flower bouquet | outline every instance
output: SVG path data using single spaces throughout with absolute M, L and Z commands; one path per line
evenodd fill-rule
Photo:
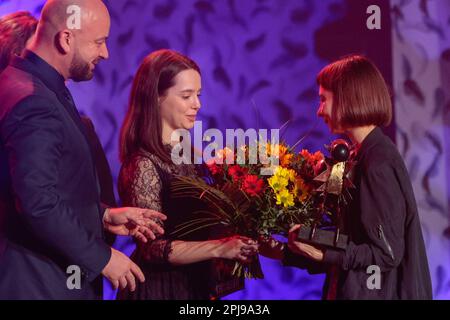
M 323 214 L 329 214 L 321 205 L 322 197 L 321 193 L 315 191 L 322 183 L 314 179 L 326 169 L 324 155 L 320 152 L 311 153 L 306 150 L 296 153 L 287 144 L 272 144 L 268 143 L 258 147 L 258 152 L 267 156 L 276 158 L 278 165 L 270 165 L 263 161 L 252 163 L 252 151 L 249 146 L 242 146 L 236 150 L 226 148 L 218 152 L 214 158 L 207 162 L 208 173 L 207 177 L 199 178 L 178 176 L 172 184 L 171 189 L 173 197 L 193 197 L 201 200 L 205 205 L 205 209 L 197 211 L 198 217 L 177 226 L 174 234 L 180 237 L 200 229 L 219 225 L 226 228 L 232 234 L 237 234 L 255 239 L 262 237 L 269 237 L 275 234 L 286 236 L 291 226 L 295 224 L 310 226 L 319 224 L 322 219 Z M 263 274 L 257 257 L 249 264 L 235 263 L 232 273 L 238 277 L 253 278 L 263 278 Z M 265 169 L 271 171 L 272 175 L 261 174 Z

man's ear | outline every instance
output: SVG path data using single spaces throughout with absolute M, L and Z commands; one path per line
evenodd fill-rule
M 73 34 L 71 31 L 66 29 L 59 32 L 56 36 L 55 40 L 55 44 L 58 50 L 63 54 L 68 54 L 71 50 L 73 43 L 74 39 Z

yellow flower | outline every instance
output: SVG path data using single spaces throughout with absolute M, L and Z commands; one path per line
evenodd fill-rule
M 276 204 L 281 205 L 282 205 L 285 207 L 289 207 L 294 205 L 294 196 L 286 189 L 285 189 L 278 193 L 277 194 L 277 200 Z
M 289 181 L 294 182 L 295 180 L 296 174 L 294 170 L 281 167 L 282 166 L 280 166 L 276 168 L 275 175 L 286 179 Z
M 268 179 L 268 182 L 271 187 L 275 192 L 279 192 L 285 189 L 287 186 L 289 182 L 287 178 L 281 177 L 277 175 L 273 175 L 272 177 Z
M 295 182 L 296 174 L 294 170 L 290 169 L 287 169 L 279 166 L 275 168 L 274 175 L 270 178 L 268 180 L 269 184 L 275 192 L 279 192 L 284 189 L 288 187 L 290 181 L 291 182 Z

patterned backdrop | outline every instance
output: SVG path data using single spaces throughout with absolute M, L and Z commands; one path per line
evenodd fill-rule
M 425 1 L 409 1 L 397 0 L 392 2 L 394 21 L 392 33 L 393 43 L 393 64 L 395 84 L 394 88 L 396 111 L 397 144 L 405 160 L 414 188 L 422 223 L 432 275 L 434 297 L 440 299 L 450 299 L 450 252 L 449 248 L 450 234 L 449 222 L 450 180 L 450 100 L 450 1 L 445 0 Z
M 202 106 L 199 119 L 203 121 L 203 128 L 278 128 L 287 121 L 292 120 L 284 135 L 288 143 L 293 143 L 308 132 L 308 137 L 299 147 L 323 150 L 323 145 L 331 140 L 327 129 L 315 116 L 318 102 L 315 75 L 325 64 L 341 55 L 357 51 L 373 56 L 389 83 L 393 83 L 396 109 L 397 140 L 410 170 L 417 196 L 426 239 L 436 298 L 450 298 L 450 278 L 449 241 L 444 232 L 449 224 L 449 172 L 444 169 L 450 164 L 448 131 L 449 117 L 449 66 L 449 0 L 392 0 L 392 26 L 393 66 L 390 51 L 391 40 L 388 1 L 340 0 L 203 0 L 106 0 L 112 19 L 111 33 L 108 41 L 110 59 L 101 63 L 93 81 L 69 85 L 79 109 L 93 120 L 110 163 L 116 180 L 120 166 L 118 159 L 118 134 L 125 112 L 132 79 L 142 58 L 152 51 L 161 48 L 171 48 L 188 55 L 198 62 L 202 70 Z M 247 282 L 246 289 L 227 297 L 235 299 L 319 299 L 324 276 L 311 276 L 298 269 L 283 267 L 277 262 L 262 258 L 266 279 Z M 376 45 L 369 36 L 355 36 L 357 31 L 347 18 L 356 15 L 356 25 L 365 30 L 366 9 L 368 5 L 380 3 L 385 31 L 372 32 L 385 45 Z M 18 10 L 29 10 L 38 17 L 43 0 L 0 0 L 0 15 Z M 120 238 L 115 246 L 129 254 L 133 249 L 128 238 Z M 335 25 L 344 25 L 344 31 L 333 34 L 333 30 Z M 112 299 L 115 295 L 108 289 L 105 296 Z

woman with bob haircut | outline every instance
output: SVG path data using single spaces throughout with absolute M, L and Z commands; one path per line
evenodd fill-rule
M 143 208 L 157 209 L 166 214 L 165 233 L 146 244 L 138 243 L 132 258 L 145 274 L 146 282 L 137 284 L 136 291 L 132 292 L 126 289 L 120 292 L 117 299 L 132 300 L 204 300 L 217 297 L 214 292 L 216 278 L 211 260 L 217 258 L 247 262 L 257 253 L 258 246 L 256 241 L 238 235 L 211 240 L 209 232 L 196 233 L 182 238 L 173 233 L 179 224 L 198 217 L 193 214 L 198 208 L 193 204 L 171 196 L 170 185 L 175 175 L 188 176 L 197 176 L 199 168 L 185 160 L 180 164 L 172 160 L 171 154 L 175 145 L 180 142 L 174 133 L 179 129 L 187 130 L 192 129 L 200 108 L 201 76 L 199 67 L 192 59 L 172 50 L 162 49 L 152 53 L 143 60 L 134 79 L 128 110 L 121 132 L 120 148 L 122 165 L 119 178 L 119 193 L 124 204 L 129 205 L 138 205 Z
M 281 256 L 285 265 L 293 265 L 307 269 L 311 273 L 327 272 L 323 295 L 323 299 L 432 299 L 432 290 L 428 264 L 416 203 L 408 173 L 401 156 L 393 143 L 382 131 L 380 127 L 389 125 L 392 117 L 392 107 L 389 92 L 381 74 L 374 64 L 363 56 L 353 55 L 339 60 L 326 66 L 318 75 L 320 104 L 317 116 L 322 117 L 332 133 L 345 135 L 357 146 L 354 179 L 355 187 L 344 220 L 344 228 L 342 232 L 348 234 L 350 241 L 346 250 L 318 248 L 298 240 L 299 224 L 290 229 L 288 245 Z

